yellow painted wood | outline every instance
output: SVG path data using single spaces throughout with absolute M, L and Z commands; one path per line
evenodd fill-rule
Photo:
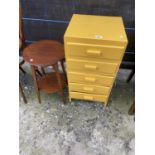
M 76 59 L 67 59 L 67 69 L 70 71 L 75 71 L 83 73 L 89 73 L 93 74 L 106 75 L 113 76 L 115 75 L 119 64 L 115 63 L 111 63 L 101 62 L 88 61 Z
M 97 40 L 101 40 L 103 43 L 113 42 L 113 44 L 117 42 L 122 42 L 125 44 L 127 44 L 127 37 L 125 31 L 123 22 L 122 17 L 103 16 L 85 15 L 74 14 L 72 17 L 66 32 L 65 33 L 65 38 L 76 38 L 77 40 L 77 41 L 81 39 L 87 39 L 96 41 Z
M 100 95 L 92 94 L 84 93 L 74 92 L 70 92 L 70 97 L 76 99 L 80 99 L 93 101 L 106 102 L 107 98 L 107 96 L 105 95 Z
M 68 42 L 66 46 L 66 56 L 72 58 L 77 57 L 90 58 L 94 58 L 92 59 L 97 58 L 94 60 L 100 59 L 121 60 L 122 56 L 124 53 L 124 47 L 122 46 L 114 46 L 98 45 L 94 45 L 86 44 L 76 43 Z
M 65 54 L 66 60 L 68 81 L 69 87 L 69 99 L 71 100 L 72 98 L 79 99 L 87 100 L 104 102 L 106 106 L 109 96 L 120 65 L 128 42 L 125 31 L 123 21 L 121 17 L 100 16 L 88 15 L 82 15 L 74 14 L 65 33 L 64 38 Z
M 70 91 L 77 92 L 89 93 L 92 94 L 109 95 L 110 87 L 101 86 L 93 85 L 80 84 L 74 83 L 69 83 L 69 85 Z
M 70 72 L 69 70 L 68 75 L 68 79 L 70 83 L 74 83 L 85 84 L 97 85 L 106 86 L 111 86 L 113 82 L 114 78 L 115 77 L 105 76 L 91 74 L 87 74 L 76 72 Z
M 88 82 L 88 81 L 91 82 L 95 82 L 97 80 L 95 78 L 89 77 L 85 77 L 84 80 Z

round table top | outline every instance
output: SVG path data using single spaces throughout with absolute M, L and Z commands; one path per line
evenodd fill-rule
M 33 43 L 26 47 L 23 52 L 23 56 L 24 60 L 32 65 L 42 65 L 42 66 L 55 64 L 56 63 L 64 58 L 64 49 L 63 44 L 60 43 L 56 41 L 50 40 L 42 40 Z

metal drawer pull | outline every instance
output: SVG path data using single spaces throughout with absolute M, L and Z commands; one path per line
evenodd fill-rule
M 97 80 L 95 78 L 89 77 L 85 77 L 85 81 L 91 82 L 95 82 Z
M 97 68 L 97 66 L 93 65 L 85 65 L 84 67 L 87 69 L 96 70 Z
M 95 90 L 93 88 L 87 87 L 82 88 L 86 91 L 93 92 Z
M 98 50 L 94 51 L 96 50 L 87 50 L 86 53 L 88 54 L 97 55 L 97 56 L 101 55 L 101 51 L 96 51 Z
M 84 96 L 84 99 L 89 100 L 93 100 L 93 96 Z

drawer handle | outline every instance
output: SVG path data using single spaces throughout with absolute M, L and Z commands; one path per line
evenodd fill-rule
M 97 66 L 93 65 L 85 65 L 84 67 L 87 69 L 96 70 L 97 68 Z
M 84 96 L 84 99 L 89 100 L 93 100 L 93 96 Z
M 82 88 L 86 91 L 93 92 L 95 90 L 93 88 L 87 87 Z
M 87 50 L 86 53 L 88 54 L 97 55 L 97 56 L 101 55 L 101 51 L 96 51 L 98 50 L 94 51 L 96 50 Z
M 91 82 L 95 82 L 97 80 L 95 78 L 89 77 L 85 77 L 85 81 Z

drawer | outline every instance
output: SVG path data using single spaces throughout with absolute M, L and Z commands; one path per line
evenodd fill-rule
M 70 93 L 70 97 L 75 99 L 79 99 L 93 101 L 106 102 L 107 100 L 107 96 L 105 95 L 97 95 L 85 93 L 71 92 Z
M 110 75 L 113 76 L 115 75 L 119 65 L 118 63 L 113 63 L 101 62 L 87 61 L 83 60 L 71 59 L 67 59 L 67 70 L 70 71 L 87 73 L 96 74 Z
M 93 84 L 98 85 L 107 86 L 111 86 L 113 82 L 114 78 L 114 77 L 103 76 L 90 74 L 84 74 L 76 72 L 68 72 L 68 78 L 69 82 L 74 83 L 88 84 L 92 84 L 93 86 Z
M 108 95 L 110 90 L 110 87 L 99 86 L 93 85 L 78 84 L 76 83 L 69 83 L 69 90 L 75 92 L 80 92 L 84 93 L 97 94 Z
M 109 46 L 103 45 L 105 46 L 101 45 L 91 45 L 87 44 L 73 43 L 69 42 L 68 44 L 67 42 L 66 49 L 67 49 L 66 52 L 66 56 L 73 57 L 71 56 L 76 57 L 76 56 L 79 57 L 93 58 L 104 59 L 121 60 L 124 53 L 124 47 L 122 46 Z

